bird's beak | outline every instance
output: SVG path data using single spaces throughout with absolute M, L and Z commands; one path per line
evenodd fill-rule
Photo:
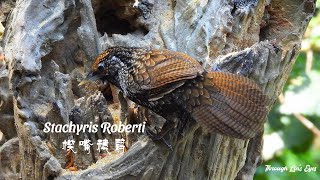
M 78 86 L 82 86 L 93 81 L 95 81 L 101 78 L 100 77 L 97 73 L 91 71 L 91 72 L 88 73 L 85 79 L 81 81 L 78 85 Z

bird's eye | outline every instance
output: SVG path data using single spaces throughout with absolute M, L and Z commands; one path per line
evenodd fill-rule
M 98 66 L 98 70 L 101 71 L 105 70 L 103 69 L 105 68 L 103 63 L 100 63 Z

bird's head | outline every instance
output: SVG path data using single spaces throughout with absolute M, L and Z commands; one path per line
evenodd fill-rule
M 85 80 L 80 83 L 80 85 L 84 84 L 87 82 L 94 81 L 98 80 L 107 81 L 119 87 L 120 89 L 121 84 L 124 84 L 125 79 L 127 79 L 129 75 L 128 73 L 130 68 L 132 67 L 133 62 L 134 50 L 133 48 L 117 47 L 113 47 L 107 49 L 98 56 L 95 60 L 92 66 L 92 69 L 88 74 Z

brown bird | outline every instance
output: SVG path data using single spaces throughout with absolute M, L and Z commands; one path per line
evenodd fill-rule
M 267 104 L 267 97 L 254 82 L 247 78 L 242 76 L 224 72 L 206 72 L 200 64 L 194 59 L 185 54 L 167 50 L 150 50 L 139 48 L 113 47 L 107 49 L 97 57 L 92 67 L 92 71 L 88 75 L 86 79 L 107 81 L 119 88 L 129 99 L 138 104 L 148 108 L 170 121 L 169 117 L 178 117 L 182 119 L 190 118 L 195 120 L 205 129 L 211 133 L 220 133 L 224 135 L 242 139 L 247 139 L 252 137 L 263 128 L 267 113 L 266 102 Z

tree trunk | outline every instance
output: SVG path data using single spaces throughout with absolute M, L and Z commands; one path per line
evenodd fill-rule
M 0 103 L 0 129 L 7 141 L 0 148 L 0 178 L 45 179 L 219 179 L 252 179 L 256 169 L 261 164 L 262 133 L 249 140 L 242 140 L 204 132 L 195 122 L 187 126 L 183 138 L 171 138 L 172 152 L 161 142 L 152 141 L 147 135 L 129 135 L 117 134 L 107 135 L 100 132 L 93 134 L 83 133 L 78 136 L 71 133 L 43 133 L 44 123 L 66 124 L 72 121 L 78 124 L 91 122 L 98 123 L 115 121 L 115 117 L 120 117 L 121 121 L 131 121 L 130 110 L 132 106 L 119 92 L 113 90 L 115 104 L 109 103 L 100 92 L 89 93 L 78 86 L 98 54 L 109 46 L 131 46 L 158 49 L 164 48 L 185 53 L 200 61 L 207 70 L 218 70 L 241 74 L 255 80 L 270 98 L 269 108 L 271 108 L 285 83 L 299 52 L 302 37 L 315 9 L 315 1 L 311 0 L 245 0 L 231 0 L 227 1 L 217 0 L 143 0 L 135 2 L 131 0 L 82 0 L 78 1 L 70 0 L 19 0 L 6 19 L 4 36 L 1 42 L 6 58 L 7 66 L 0 69 Z M 70 158 L 62 147 L 62 142 L 66 139 L 80 140 L 87 138 L 94 142 L 105 137 L 111 141 L 120 137 L 126 137 L 128 150 L 123 155 L 113 154 L 102 160 L 94 145 L 90 154 L 80 148 L 76 148 L 77 153 Z M 140 107 L 134 107 L 134 116 L 140 120 L 147 118 L 157 122 L 164 120 L 160 117 Z M 72 159 L 74 166 L 84 171 L 72 172 L 65 170 Z M 18 139 L 12 126 L 8 132 L 9 126 L 14 121 Z

